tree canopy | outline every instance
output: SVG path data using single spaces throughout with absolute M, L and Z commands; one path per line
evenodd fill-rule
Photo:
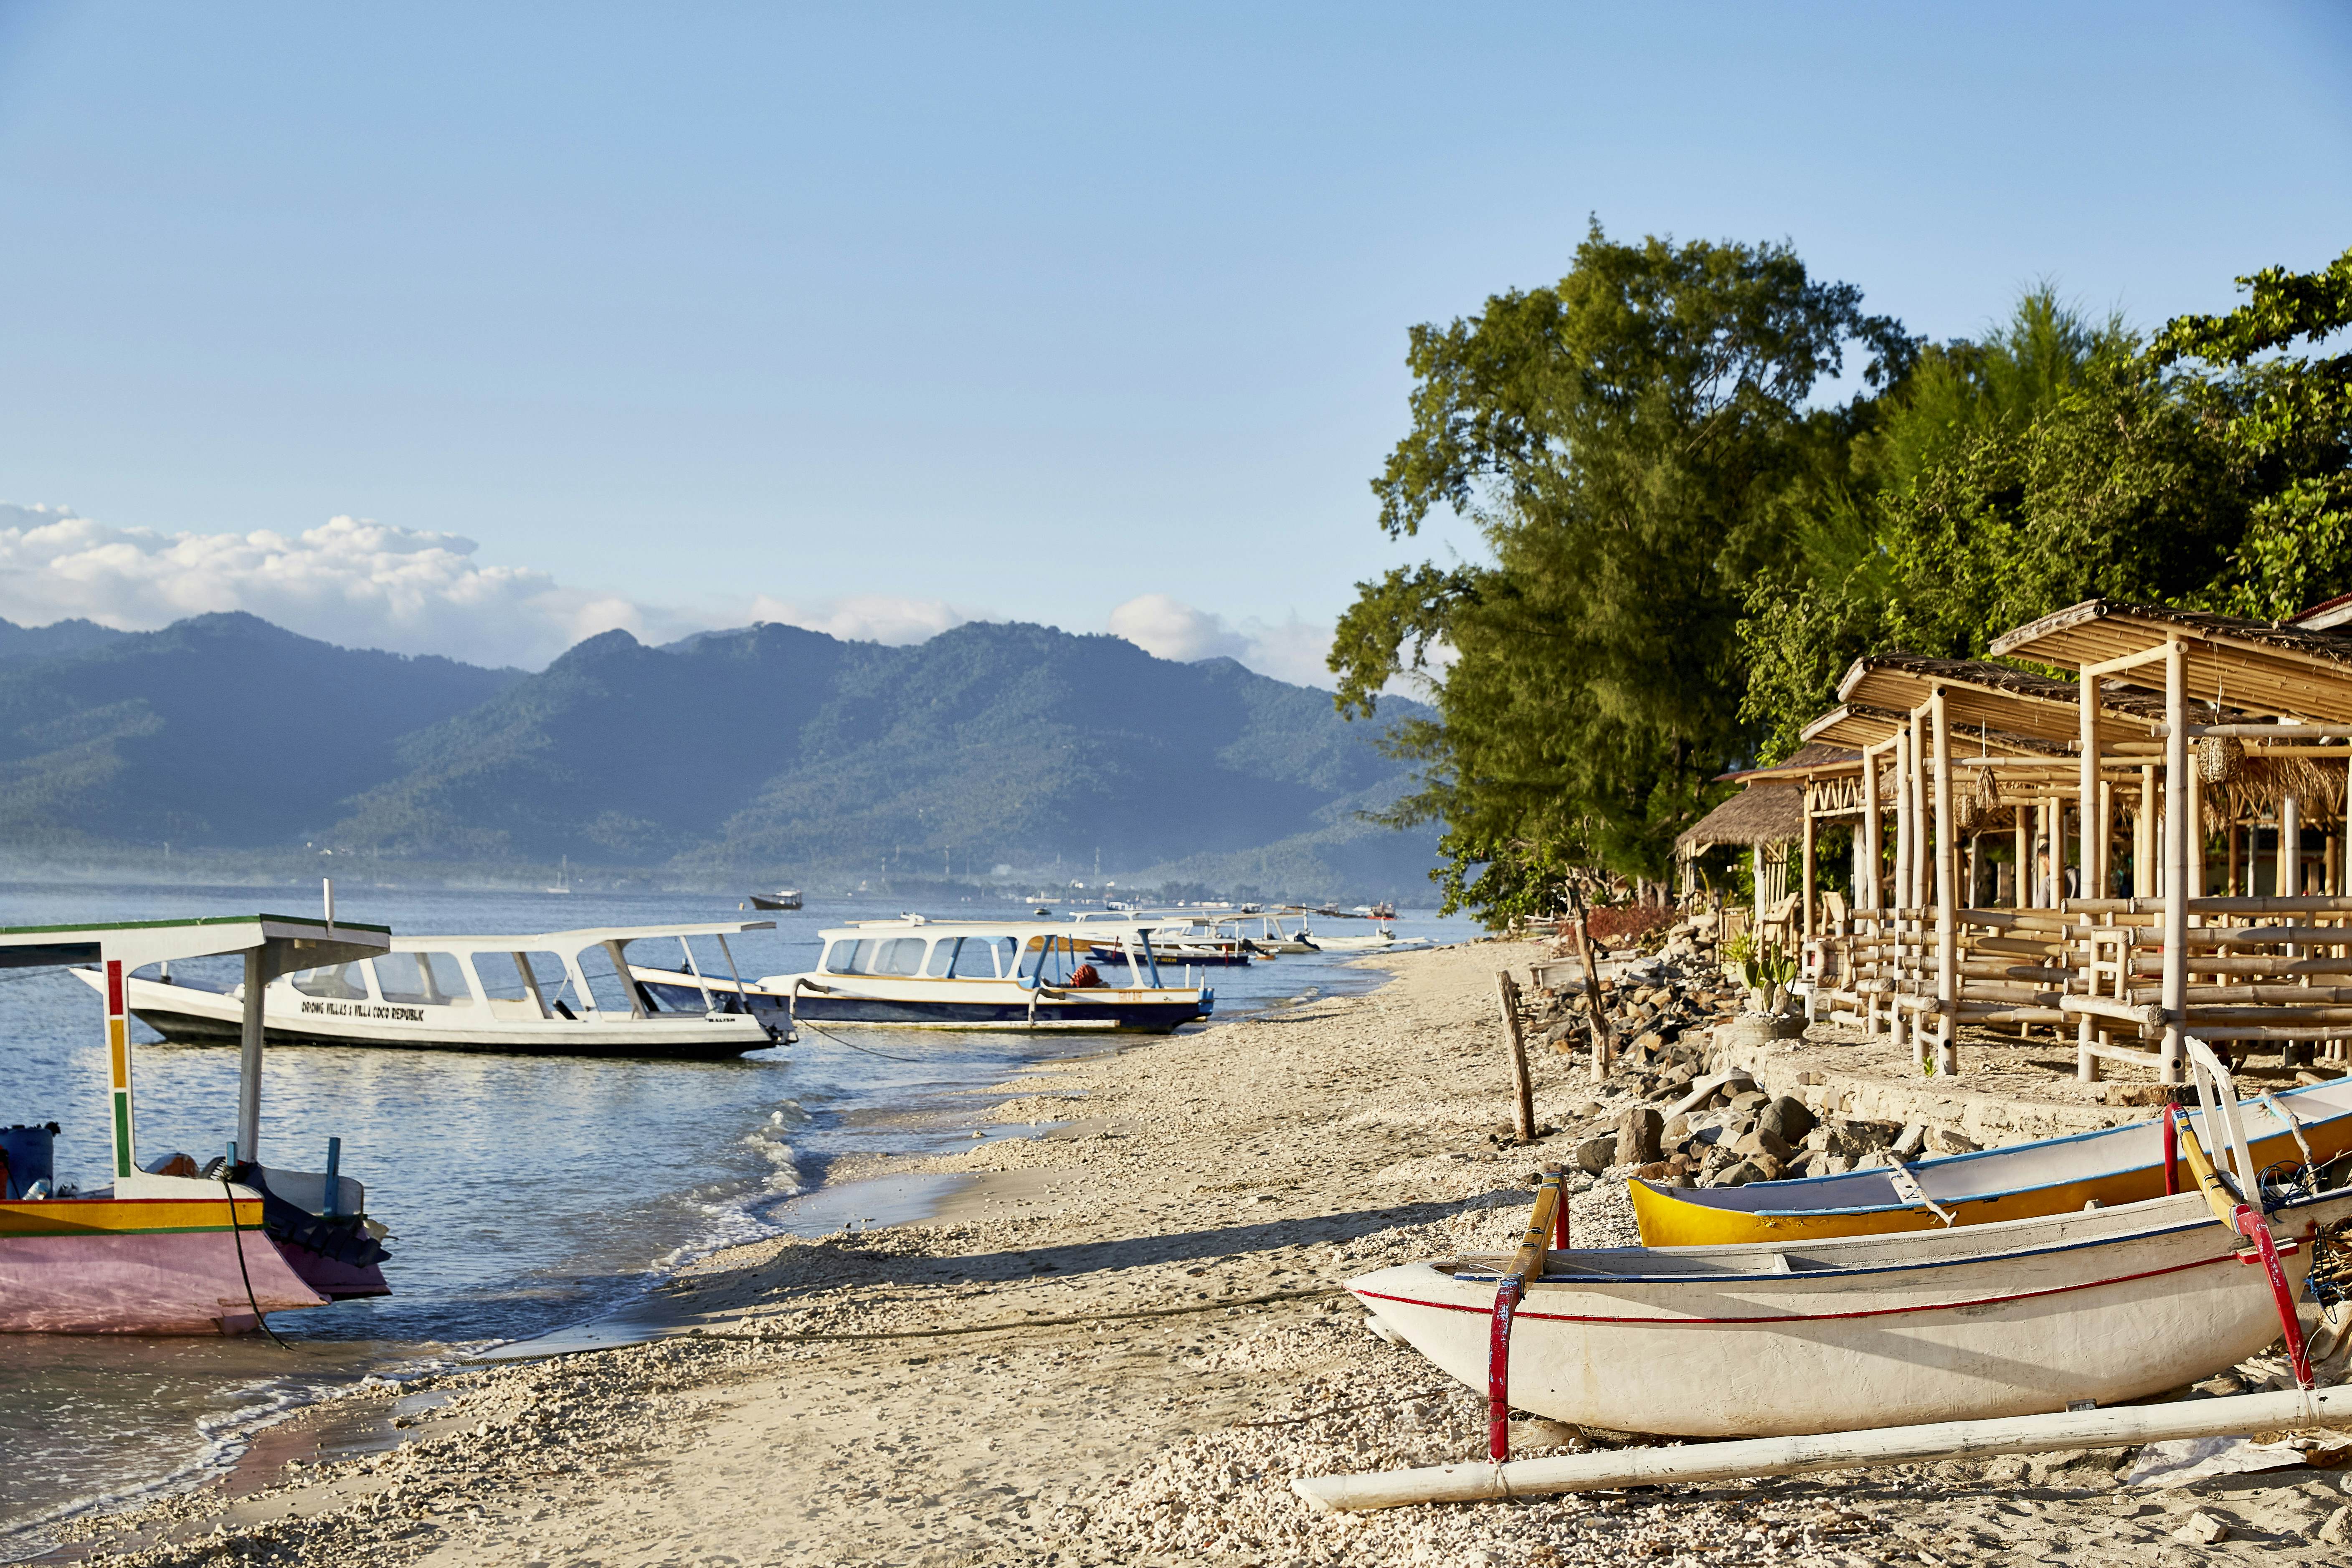
M 2314 275 L 2273 269 L 2245 279 L 2249 302 L 2223 317 L 2183 317 L 2145 341 L 2119 320 L 2089 321 L 2041 286 L 1982 339 L 1927 346 L 1863 306 L 1859 289 L 1813 279 L 1787 245 L 1612 243 L 1594 226 L 1559 284 L 1491 298 L 1478 317 L 1412 330 L 1411 426 L 1373 485 L 1384 530 L 1402 540 L 1441 507 L 1471 521 L 1489 549 L 1485 562 L 1405 565 L 1360 587 L 1329 656 L 1343 712 L 1370 714 L 1386 683 L 1412 672 L 1430 681 L 1436 716 L 1396 728 L 1394 745 L 1422 763 L 1422 784 L 1391 817 L 1444 822 L 1446 898 L 1495 917 L 1553 906 L 1570 870 L 1664 875 L 1675 834 L 1720 795 L 1716 775 L 1747 760 L 1786 755 L 1853 656 L 1876 649 L 1970 656 L 2002 629 L 2098 594 L 2275 617 L 2352 584 L 2352 356 L 2294 356 L 2352 323 L 2352 252 Z

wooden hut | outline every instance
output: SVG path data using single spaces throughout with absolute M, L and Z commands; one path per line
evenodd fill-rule
M 1863 818 L 1853 931 L 1813 953 L 1817 1002 L 1918 1043 L 1921 1062 L 1954 1071 L 1959 1023 L 2074 1026 L 2081 1076 L 2095 1079 L 2104 1060 L 2151 1060 L 2165 1081 L 2178 1081 L 2184 1034 L 2238 1047 L 2276 1042 L 2284 1056 L 2319 1041 L 2339 1058 L 2352 1028 L 2352 903 L 2343 855 L 2352 851 L 2352 634 L 2092 600 L 2010 632 L 1990 651 L 2076 672 L 2072 681 L 1984 661 L 1888 657 L 1858 661 L 1840 686 L 1841 706 L 1807 728 L 1808 740 L 1856 746 Z M 1983 833 L 2011 833 L 2016 862 L 2042 873 L 2016 879 L 2007 908 L 1991 908 L 1971 851 Z M 2253 855 L 2240 892 L 2240 828 L 2276 820 L 2272 893 L 2252 893 Z M 2216 835 L 2228 846 L 2223 891 L 2217 895 L 2205 861 Z M 1895 835 L 1891 878 L 1884 877 L 1883 822 L 1891 805 Z M 2315 858 L 2304 840 L 2315 816 L 2322 821 Z

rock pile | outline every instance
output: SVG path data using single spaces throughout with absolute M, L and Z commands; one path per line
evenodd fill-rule
M 1681 1186 L 1714 1186 L 1831 1174 L 1979 1147 L 1957 1130 L 1821 1113 L 1793 1095 L 1769 1096 L 1743 1071 L 1717 1060 L 1713 1031 L 1731 1020 L 1776 1038 L 1801 1035 L 1803 1020 L 1792 1010 L 1769 1017 L 1741 1014 L 1748 992 L 1720 969 L 1708 944 L 1686 923 L 1669 930 L 1661 951 L 1601 978 L 1597 999 L 1587 995 L 1580 979 L 1530 994 L 1541 1039 L 1558 1051 L 1589 1060 L 1593 1006 L 1608 1020 L 1617 1052 L 1597 1097 L 1571 1109 L 1570 1121 L 1589 1124 L 1572 1146 L 1574 1164 L 1589 1174 L 1624 1173 Z

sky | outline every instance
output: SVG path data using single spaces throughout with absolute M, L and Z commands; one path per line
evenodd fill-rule
M 0 1 L 0 616 L 26 625 L 80 615 L 129 629 L 238 607 L 331 641 L 539 668 L 578 638 L 619 626 L 652 641 L 762 618 L 902 643 L 977 617 L 1113 632 L 1173 658 L 1230 654 L 1272 675 L 1326 685 L 1328 631 L 1360 579 L 1479 543 L 1451 521 L 1400 545 L 1380 532 L 1369 482 L 1408 423 L 1407 331 L 1559 277 L 1585 232 L 1778 242 L 1931 338 L 1978 333 L 2035 281 L 2143 324 L 2234 302 L 2233 278 L 2263 266 L 2319 267 L 2352 243 L 2352 7 L 2341 4 L 1425 5 L 208 5 Z

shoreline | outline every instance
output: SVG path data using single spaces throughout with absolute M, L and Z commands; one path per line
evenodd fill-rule
M 1486 943 L 1361 960 L 1391 982 L 1099 1055 L 1035 1064 L 999 1085 L 998 1125 L 1048 1124 L 940 1155 L 878 1160 L 885 1179 L 964 1177 L 931 1216 L 881 1228 L 750 1242 L 685 1265 L 651 1295 L 658 1338 L 559 1358 L 493 1363 L 428 1380 L 445 1401 L 374 1454 L 256 1452 L 247 1490 L 212 1488 L 87 1522 L 69 1552 L 154 1566 L 229 1561 L 513 1565 L 631 1562 L 1081 1565 L 1158 1562 L 1612 1564 L 1625 1560 L 1990 1563 L 2060 1549 L 2105 1562 L 2158 1562 L 2191 1509 L 2229 1517 L 2233 1533 L 2214 1553 L 2314 1564 L 2341 1554 L 2323 1535 L 2348 1497 L 2325 1471 L 2231 1477 L 2162 1492 L 2118 1489 L 2116 1453 L 1910 1468 L 1347 1517 L 1314 1514 L 1287 1490 L 1291 1475 L 1464 1460 L 1483 1447 L 1484 1399 L 1367 1330 L 1339 1282 L 1394 1259 L 1507 1245 L 1524 1222 L 1528 1176 L 1612 1117 L 1573 1058 L 1533 1052 L 1539 1120 L 1562 1130 L 1536 1149 L 1492 1142 L 1509 1101 L 1493 972 L 1527 967 L 1531 945 Z M 1631 1237 L 1621 1177 L 1579 1180 L 1573 1225 L 1587 1246 Z M 1517 1423 L 1520 1457 L 1584 1446 L 1568 1427 Z

